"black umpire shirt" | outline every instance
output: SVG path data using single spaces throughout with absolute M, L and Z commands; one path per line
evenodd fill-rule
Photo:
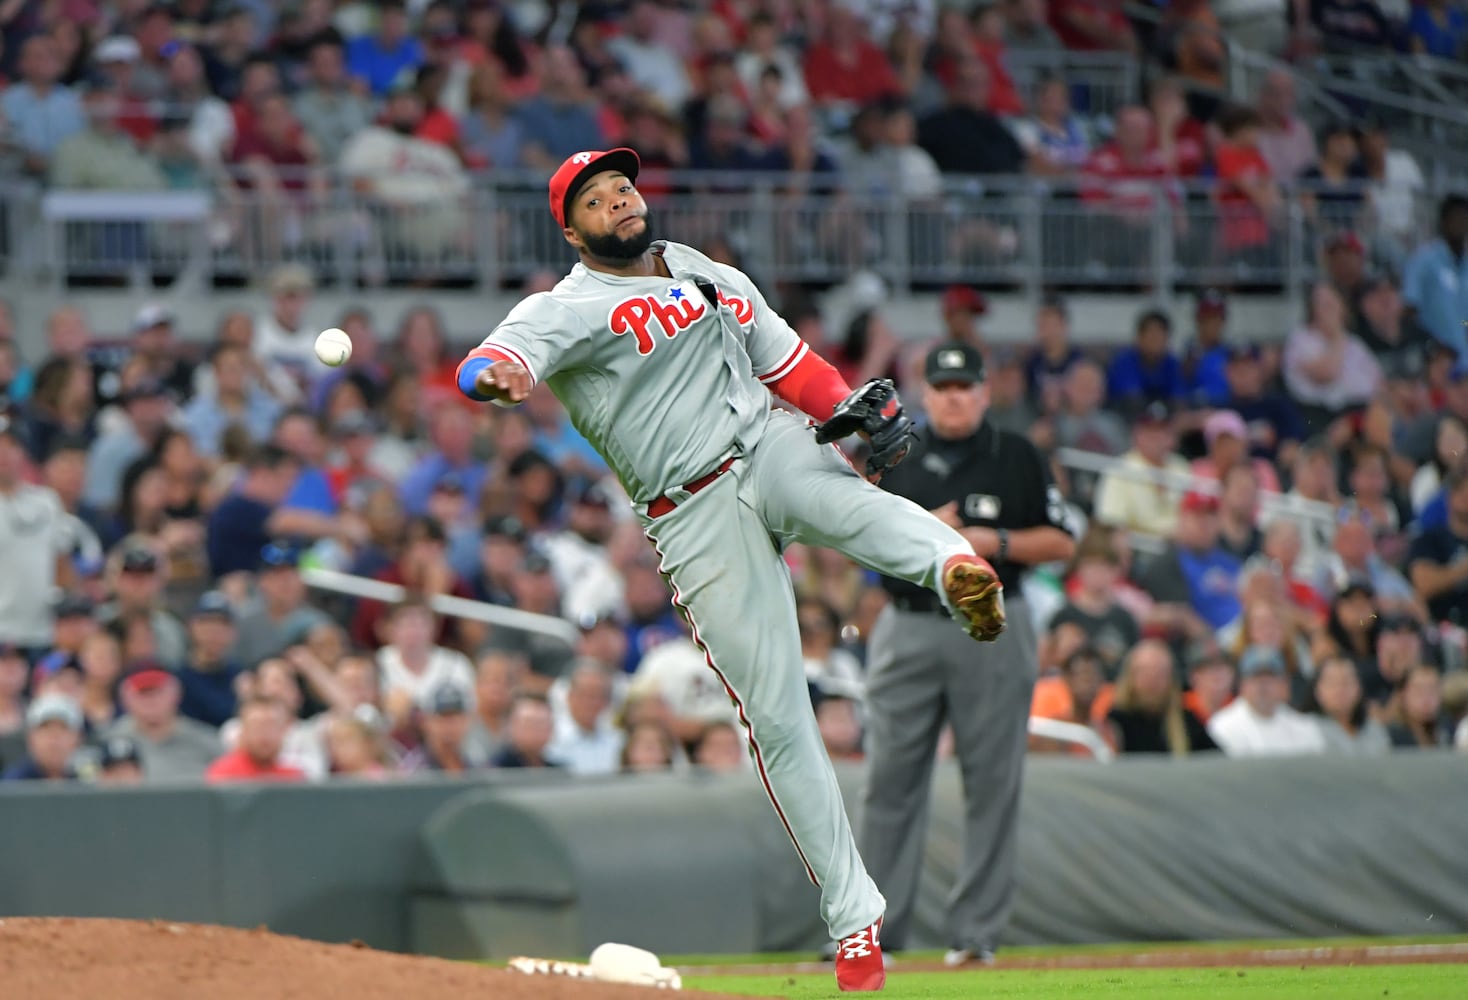
M 1012 531 L 1049 525 L 1066 531 L 1064 502 L 1038 449 L 1025 437 L 993 427 L 986 419 L 972 436 L 952 441 L 941 439 L 926 425 L 918 430 L 911 452 L 896 468 L 882 477 L 880 487 L 932 511 L 954 500 L 963 527 L 987 527 Z M 941 612 L 942 604 L 934 592 L 909 582 L 883 576 L 882 585 L 900 610 Z M 1028 567 L 1011 560 L 991 560 L 1010 600 L 1020 597 L 1021 578 Z

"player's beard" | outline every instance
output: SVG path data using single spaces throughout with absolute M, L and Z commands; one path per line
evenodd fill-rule
M 619 237 L 615 232 L 594 236 L 583 233 L 581 238 L 586 250 L 590 255 L 603 260 L 619 262 L 629 262 L 642 256 L 649 248 L 654 239 L 654 229 L 650 209 L 641 216 L 644 222 L 644 228 L 633 236 L 626 238 Z

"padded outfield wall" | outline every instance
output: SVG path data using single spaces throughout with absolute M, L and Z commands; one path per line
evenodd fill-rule
M 816 914 L 816 897 L 756 782 L 750 777 L 655 776 L 586 782 L 509 778 L 351 785 L 99 790 L 10 786 L 0 793 L 0 915 L 108 916 L 209 922 L 459 957 L 584 954 L 601 941 L 616 939 L 670 953 L 815 949 L 826 937 Z M 1128 761 L 1109 766 L 1050 759 L 1031 763 L 1022 811 L 1021 882 L 1008 943 L 1468 933 L 1468 756 L 1407 753 L 1382 760 Z M 912 946 L 941 945 L 943 897 L 958 866 L 961 811 L 957 774 L 940 768 Z M 857 799 L 860 772 L 841 770 L 849 802 Z

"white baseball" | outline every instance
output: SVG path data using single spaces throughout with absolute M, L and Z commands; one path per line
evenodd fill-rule
M 352 343 L 350 338 L 342 329 L 332 328 L 321 332 L 315 340 L 314 349 L 316 355 L 321 362 L 332 367 L 337 367 L 347 362 L 352 355 Z

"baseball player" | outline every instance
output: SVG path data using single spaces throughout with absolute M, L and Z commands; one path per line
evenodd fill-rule
M 837 944 L 836 979 L 842 991 L 878 991 L 886 982 L 879 939 L 885 900 L 864 869 L 810 705 L 802 664 L 794 597 L 781 549 L 789 541 L 837 549 L 870 569 L 932 589 L 974 638 L 991 642 L 1005 628 L 1002 587 L 994 570 L 960 534 L 914 503 L 876 488 L 828 440 L 857 431 L 869 441 L 866 475 L 876 479 L 908 451 L 912 430 L 888 383 L 873 382 L 854 392 L 767 304 L 749 277 L 682 244 L 657 240 L 647 206 L 634 186 L 641 162 L 631 149 L 576 153 L 549 180 L 549 209 L 581 261 L 551 291 L 528 296 L 458 367 L 458 386 L 470 399 L 516 405 L 544 380 L 626 489 L 694 640 L 732 699 L 759 777 L 811 880 L 821 889 L 821 912 Z M 805 412 L 811 421 L 772 407 L 771 393 Z

